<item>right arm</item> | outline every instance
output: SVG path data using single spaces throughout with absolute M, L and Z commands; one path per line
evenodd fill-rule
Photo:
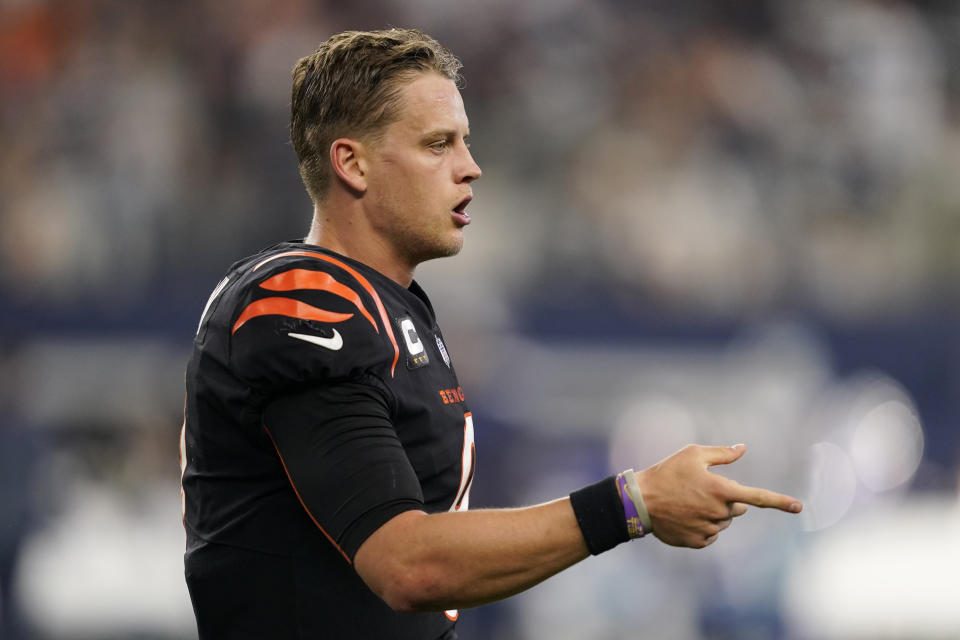
M 402 513 L 384 524 L 359 547 L 354 563 L 357 571 L 371 589 L 397 611 L 438 610 L 474 606 L 508 597 L 535 585 L 590 555 L 568 497 L 540 505 L 517 509 L 482 510 L 428 515 L 420 511 Z M 669 545 L 700 548 L 710 545 L 735 517 L 744 513 L 748 504 L 796 513 L 801 509 L 800 503 L 792 497 L 742 485 L 708 471 L 708 466 L 732 463 L 744 454 L 745 447 L 705 447 L 691 445 L 636 475 L 657 537 Z
M 312 520 L 372 590 L 396 611 L 426 611 L 470 607 L 504 598 L 523 591 L 589 556 L 628 539 L 624 510 L 612 478 L 577 493 L 576 502 L 567 497 L 525 508 L 426 513 L 419 482 L 394 429 L 385 392 L 372 381 L 323 387 L 278 399 L 265 410 L 263 423 L 297 495 Z M 666 544 L 696 548 L 708 546 L 749 504 L 795 512 L 801 508 L 795 498 L 742 485 L 707 470 L 712 465 L 733 463 L 744 454 L 745 447 L 687 447 L 635 475 L 652 522 L 653 534 Z M 597 531 L 607 541 L 598 545 Z

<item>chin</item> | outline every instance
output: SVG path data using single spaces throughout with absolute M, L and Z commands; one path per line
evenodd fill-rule
M 458 231 L 456 239 L 449 245 L 447 251 L 446 256 L 453 256 L 459 253 L 463 247 L 464 241 L 463 237 L 462 232 Z
M 464 239 L 462 231 L 457 229 L 455 238 L 453 238 L 447 248 L 447 250 L 444 254 L 444 257 L 448 257 L 456 255 L 461 251 L 464 243 Z
M 420 258 L 415 261 L 418 263 L 439 258 L 451 257 L 457 255 L 461 250 L 463 246 L 463 238 L 462 233 L 458 230 L 455 237 L 443 242 L 438 243 L 430 247 L 424 247 L 424 251 L 421 252 Z

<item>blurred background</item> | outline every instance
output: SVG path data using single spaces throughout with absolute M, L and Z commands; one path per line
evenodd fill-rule
M 960 5 L 949 0 L 828 1 L 408 0 L 401 2 L 0 0 L 0 636 L 14 639 L 196 638 L 183 576 L 177 453 L 185 366 L 203 303 L 230 263 L 275 242 L 304 236 L 312 213 L 288 138 L 290 68 L 328 36 L 343 29 L 417 25 L 462 58 L 475 157 L 483 168 L 462 255 L 422 266 L 417 277 L 431 294 L 475 419 L 479 465 L 472 505 L 511 506 L 557 497 L 611 472 L 647 466 L 689 442 L 748 445 L 746 457 L 720 473 L 804 498 L 801 517 L 751 510 L 706 551 L 678 550 L 647 539 L 590 560 L 509 601 L 461 613 L 461 638 L 478 639 L 960 638 L 960 504 L 960 346 L 957 323 L 960 248 Z

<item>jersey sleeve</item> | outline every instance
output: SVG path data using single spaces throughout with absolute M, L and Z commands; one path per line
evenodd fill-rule
M 230 338 L 230 368 L 243 380 L 268 397 L 312 386 L 359 378 L 370 373 L 380 376 L 391 376 L 398 357 L 396 341 L 378 296 L 370 284 L 357 273 L 317 259 L 295 258 L 275 262 L 260 270 L 255 270 L 235 294 L 227 327 Z
M 394 516 L 406 511 L 425 508 L 421 487 L 393 427 L 386 393 L 372 379 L 365 382 L 349 382 L 317 388 L 279 398 L 268 405 L 263 415 L 264 426 L 279 455 L 291 484 L 305 510 L 314 523 L 351 563 L 361 544 L 376 530 Z

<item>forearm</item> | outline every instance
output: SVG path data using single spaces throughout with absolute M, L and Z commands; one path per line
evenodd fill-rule
M 356 569 L 371 588 L 396 610 L 438 610 L 475 606 L 507 597 L 531 587 L 587 557 L 589 554 L 568 497 L 551 502 L 527 508 L 484 510 L 426 515 L 421 512 L 408 512 L 396 517 L 361 546 L 355 558 Z
M 630 538 L 623 508 L 614 482 L 602 481 L 573 493 L 576 515 L 570 497 L 528 508 L 471 511 L 428 515 L 419 511 L 407 511 L 389 520 L 364 541 L 354 557 L 355 569 L 368 586 L 396 611 L 439 610 L 475 606 L 510 596 L 531 587 L 594 553 L 600 553 Z M 636 475 L 656 537 L 670 545 L 698 548 L 711 544 L 734 517 L 744 514 L 747 504 L 797 513 L 803 506 L 792 497 L 757 488 L 747 487 L 708 471 L 708 466 L 733 463 L 746 449 L 741 445 L 732 447 L 689 446 Z

